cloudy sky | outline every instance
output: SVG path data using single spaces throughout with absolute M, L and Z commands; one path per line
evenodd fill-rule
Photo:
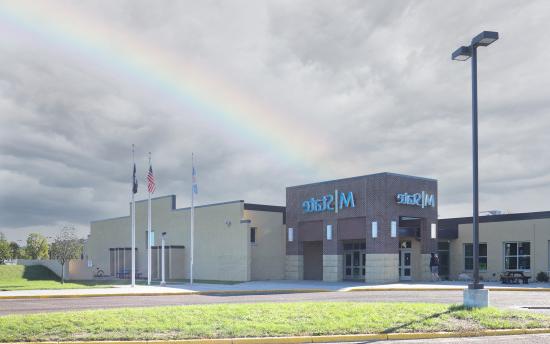
M 439 179 L 439 217 L 471 216 L 471 123 L 470 64 L 450 61 L 450 53 L 482 30 L 500 31 L 500 41 L 479 51 L 480 171 L 480 210 L 499 209 L 511 212 L 550 210 L 550 39 L 550 1 L 140 1 L 0 1 L 0 230 L 13 240 L 23 239 L 30 230 L 50 234 L 70 223 L 86 234 L 91 220 L 128 214 L 132 143 L 136 144 L 136 159 L 141 185 L 138 199 L 146 198 L 144 178 L 147 167 L 147 152 L 151 151 L 158 187 L 155 195 L 177 194 L 177 207 L 189 206 L 191 152 L 195 152 L 200 192 L 198 204 L 241 199 L 251 202 L 284 205 L 285 186 L 387 171 Z

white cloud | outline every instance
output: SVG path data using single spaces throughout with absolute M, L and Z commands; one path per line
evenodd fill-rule
M 78 3 L 41 3 L 80 14 L 99 28 L 111 28 L 117 35 L 98 42 L 59 41 L 49 27 L 30 29 L 28 24 L 12 19 L 0 5 L 0 191 L 0 231 L 29 231 L 40 227 L 52 230 L 69 222 L 85 229 L 90 220 L 127 214 L 130 173 L 130 144 L 136 143 L 140 177 L 145 175 L 147 151 L 152 151 L 159 194 L 178 194 L 178 207 L 187 206 L 191 150 L 197 154 L 201 203 L 245 198 L 249 202 L 284 204 L 285 186 L 384 171 L 432 177 L 439 179 L 440 216 L 466 216 L 471 213 L 470 66 L 450 61 L 450 53 L 483 29 L 500 31 L 501 39 L 490 47 L 479 50 L 480 147 L 481 208 L 520 211 L 548 210 L 550 204 L 543 195 L 550 193 L 550 148 L 547 129 L 550 125 L 549 71 L 550 49 L 540 35 L 550 29 L 550 4 L 545 1 L 394 1 L 287 1 L 183 2 L 114 1 Z M 285 129 L 252 133 L 255 123 L 226 121 L 212 116 L 139 73 L 130 74 L 119 62 L 110 64 L 109 56 L 93 56 L 86 44 L 112 44 L 129 41 L 178 60 L 211 81 L 210 85 L 196 85 L 213 104 L 238 112 L 241 101 L 249 101 L 258 106 L 248 119 L 274 126 L 282 123 Z M 302 165 L 280 154 L 278 143 L 292 142 L 305 161 Z M 232 103 L 223 91 L 229 89 L 241 98 Z M 214 93 L 213 82 L 223 86 Z

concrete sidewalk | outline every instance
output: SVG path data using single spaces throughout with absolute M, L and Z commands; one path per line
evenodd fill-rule
M 23 298 L 87 297 L 102 296 L 133 295 L 165 295 L 204 294 L 215 294 L 280 293 L 319 292 L 342 291 L 397 291 L 412 290 L 416 291 L 461 290 L 467 287 L 467 282 L 417 282 L 386 284 L 372 284 L 357 282 L 333 282 L 311 281 L 296 281 L 282 280 L 280 281 L 254 281 L 235 284 L 214 284 L 196 283 L 192 285 L 188 284 L 169 284 L 163 287 L 156 285 L 147 286 L 139 285 L 132 287 L 128 285 L 117 285 L 107 288 L 73 289 L 41 290 L 0 291 L 0 299 Z M 506 285 L 496 282 L 486 282 L 486 287 L 494 291 L 512 291 L 516 290 L 529 291 L 550 291 L 550 283 L 539 283 L 512 285 Z

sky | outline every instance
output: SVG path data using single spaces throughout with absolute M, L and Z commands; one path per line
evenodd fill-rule
M 550 1 L 283 1 L 25 1 L 0 1 L 0 230 L 11 240 L 23 240 L 31 231 L 53 236 L 65 225 L 75 226 L 82 237 L 88 233 L 90 220 L 129 215 L 133 143 L 140 187 L 136 200 L 147 199 L 145 179 L 150 151 L 157 184 L 155 196 L 176 194 L 178 208 L 190 205 L 191 155 L 194 151 L 199 189 L 197 205 L 241 199 L 251 203 L 284 205 L 287 186 L 387 171 L 438 179 L 439 218 L 471 215 L 471 63 L 451 61 L 451 53 L 483 30 L 499 31 L 500 39 L 492 45 L 478 50 L 480 210 L 497 209 L 512 213 L 550 210 L 550 73 L 550 45 L 546 36 L 550 29 Z

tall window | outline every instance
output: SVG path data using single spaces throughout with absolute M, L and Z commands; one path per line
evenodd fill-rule
M 506 270 L 530 270 L 530 242 L 505 242 L 504 245 L 505 252 L 504 261 L 504 266 Z
M 474 269 L 473 263 L 474 265 L 473 243 L 465 243 L 464 246 L 464 255 L 465 259 L 464 264 L 464 269 L 467 271 Z M 479 271 L 487 271 L 487 243 L 479 243 Z
M 250 243 L 256 243 L 256 227 L 250 227 Z
M 155 244 L 155 231 L 151 231 L 151 235 L 150 236 L 148 235 L 148 231 L 146 229 L 145 234 L 145 248 L 148 249 L 149 242 L 149 238 L 151 239 L 151 246 L 154 246 Z

